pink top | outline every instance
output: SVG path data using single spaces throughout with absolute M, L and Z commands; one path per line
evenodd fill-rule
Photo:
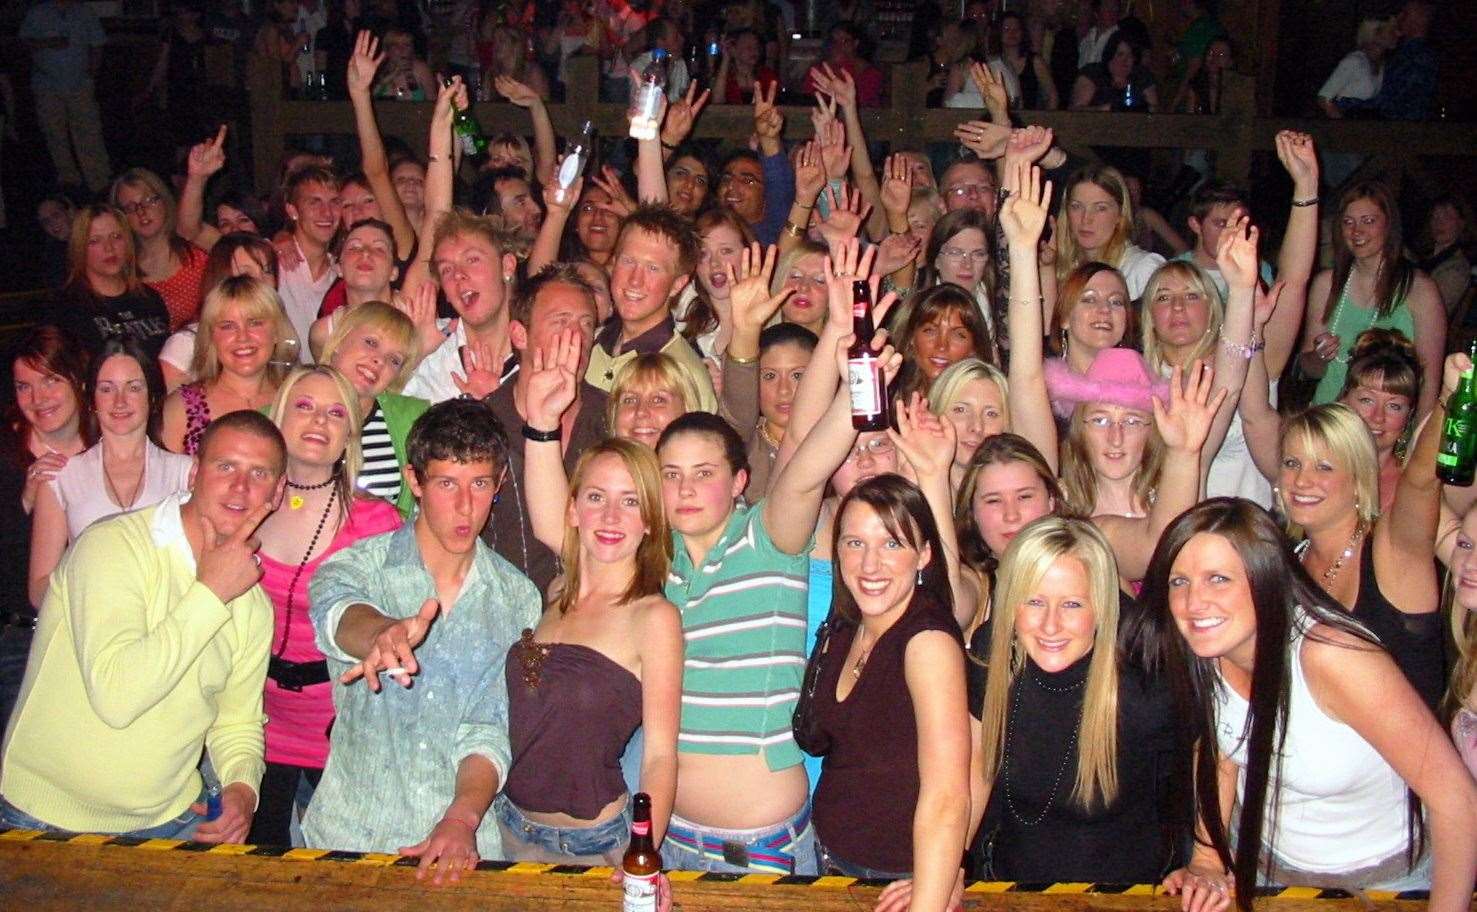
M 159 282 L 145 282 L 147 286 L 158 292 L 163 299 L 170 318 L 170 330 L 174 331 L 198 318 L 201 306 L 201 286 L 208 254 L 202 249 L 193 245 L 188 245 L 188 251 L 181 259 L 181 266 L 174 274 Z
M 1454 714 L 1452 725 L 1452 734 L 1459 753 L 1474 777 L 1477 777 L 1477 713 L 1467 708 L 1463 707 Z
M 348 518 L 324 552 L 305 566 L 296 586 L 290 622 L 286 616 L 287 591 L 298 566 L 279 562 L 262 553 L 262 586 L 274 607 L 274 630 L 271 644 L 272 652 L 291 662 L 310 662 L 324 659 L 315 644 L 314 631 L 309 614 L 309 583 L 314 572 L 327 557 L 361 539 L 396 529 L 401 525 L 401 516 L 392 504 L 377 498 L 357 498 L 351 507 Z M 265 728 L 265 758 L 268 762 L 319 769 L 325 765 L 328 753 L 328 729 L 334 717 L 331 682 L 309 686 L 298 693 L 282 688 L 270 678 L 265 681 L 264 710 L 267 717 Z M 287 645 L 281 650 L 285 631 Z

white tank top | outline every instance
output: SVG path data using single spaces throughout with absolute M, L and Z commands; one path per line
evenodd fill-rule
M 1269 803 L 1264 824 L 1264 845 L 1273 819 L 1278 823 L 1272 846 L 1276 861 L 1283 866 L 1308 873 L 1338 873 L 1367 867 L 1403 853 L 1407 845 L 1407 789 L 1403 780 L 1375 749 L 1351 727 L 1326 715 L 1317 705 L 1307 685 L 1301 658 L 1303 633 L 1293 633 L 1288 727 L 1281 767 L 1282 781 L 1276 810 Z M 1242 767 L 1237 786 L 1238 803 L 1244 798 L 1246 749 L 1242 738 L 1249 706 L 1220 676 L 1215 705 L 1219 751 Z

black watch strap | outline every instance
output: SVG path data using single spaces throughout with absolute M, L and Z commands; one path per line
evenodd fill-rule
M 561 431 L 557 429 L 550 431 L 541 431 L 532 427 L 525 423 L 522 427 L 522 435 L 525 439 L 536 442 L 558 442 L 561 438 Z

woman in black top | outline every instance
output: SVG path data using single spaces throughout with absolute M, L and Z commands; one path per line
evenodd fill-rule
M 1048 516 L 1031 523 L 1010 543 L 999 566 L 986 685 L 978 711 L 983 731 L 977 759 L 975 814 L 984 809 L 984 850 L 979 873 L 991 879 L 1042 882 L 1152 883 L 1179 864 L 1179 847 L 1189 831 L 1189 801 L 1179 800 L 1188 775 L 1188 744 L 1176 722 L 1170 695 L 1155 677 L 1120 656 L 1116 643 L 1119 621 L 1118 573 L 1111 546 L 1092 522 Z
M 1056 110 L 1061 104 L 1049 66 L 1033 47 L 1027 31 L 1024 18 L 1017 12 L 1005 12 L 1000 17 L 996 30 L 996 45 L 1004 62 L 1018 77 L 1021 92 L 1020 107 L 1026 110 Z
M 80 209 L 73 221 L 69 249 L 69 272 L 67 281 L 59 293 L 52 322 L 69 331 L 94 355 L 107 338 L 133 337 L 151 357 L 156 357 L 169 333 L 169 315 L 159 294 L 142 284 L 138 270 L 133 235 L 122 211 L 108 204 L 95 203 Z

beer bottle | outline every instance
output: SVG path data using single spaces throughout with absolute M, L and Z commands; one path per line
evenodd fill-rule
M 854 281 L 853 286 L 853 327 L 854 339 L 848 351 L 848 380 L 852 411 L 853 427 L 860 432 L 885 430 L 890 422 L 888 395 L 881 361 L 870 345 L 874 332 L 870 287 L 867 281 Z
M 657 905 L 657 879 L 662 865 L 652 837 L 651 822 L 651 801 L 648 793 L 636 793 L 633 797 L 633 818 L 630 842 L 622 860 L 623 882 L 623 912 L 655 912 Z
M 1462 375 L 1456 390 L 1448 399 L 1437 461 L 1437 476 L 1444 484 L 1465 487 L 1472 485 L 1477 464 L 1477 400 L 1474 396 L 1474 368 L 1470 365 Z M 1477 362 L 1477 341 L 1471 347 L 1471 356 Z
M 464 155 L 474 157 L 484 153 L 488 144 L 479 123 L 469 108 L 458 109 L 454 99 L 451 103 L 453 111 L 453 130 L 456 141 L 460 144 Z

